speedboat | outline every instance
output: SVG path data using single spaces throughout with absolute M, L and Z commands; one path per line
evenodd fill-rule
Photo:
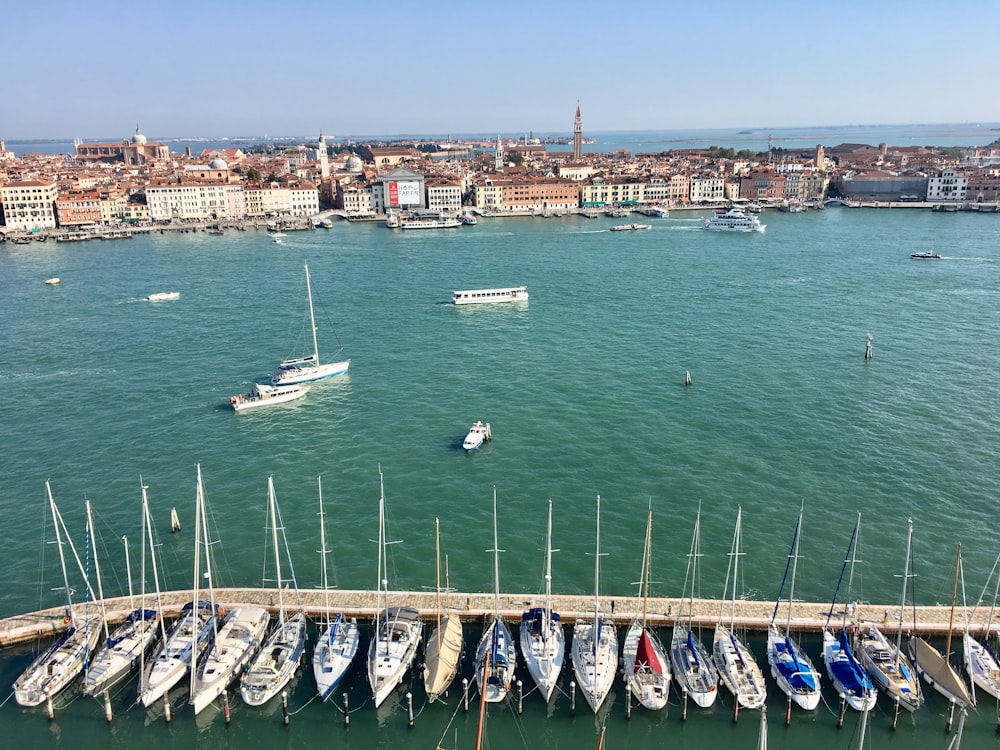
M 61 283 L 61 279 L 58 277 L 51 277 L 53 278 L 46 279 L 44 283 L 47 285 L 58 285 Z
M 463 442 L 463 448 L 467 451 L 478 449 L 482 445 L 485 440 L 491 439 L 491 434 L 489 424 L 484 425 L 481 421 L 476 421 L 471 427 Z
M 285 403 L 303 397 L 309 389 L 308 384 L 301 384 L 282 386 L 275 386 L 259 383 L 254 385 L 254 389 L 246 394 L 240 394 L 230 397 L 229 401 L 234 411 L 239 412 L 263 406 Z
M 941 259 L 942 257 L 940 254 L 932 251 L 923 251 L 910 254 L 912 259 Z
M 179 299 L 180 295 L 180 292 L 161 292 L 159 293 L 155 293 L 148 295 L 145 299 L 148 301 L 166 301 Z

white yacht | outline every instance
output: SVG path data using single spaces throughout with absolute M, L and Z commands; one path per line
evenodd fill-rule
M 472 425 L 463 442 L 463 448 L 467 451 L 478 449 L 484 442 L 491 439 L 491 431 L 489 423 L 485 424 L 481 421 L 476 421 Z
M 304 384 L 277 386 L 257 383 L 252 391 L 245 394 L 240 394 L 230 397 L 229 402 L 235 412 L 241 412 L 260 407 L 285 403 L 305 396 L 311 386 Z
M 748 216 L 742 209 L 733 208 L 723 213 L 715 213 L 712 217 L 704 219 L 704 229 L 709 230 L 743 232 L 763 232 L 765 227 L 756 216 Z

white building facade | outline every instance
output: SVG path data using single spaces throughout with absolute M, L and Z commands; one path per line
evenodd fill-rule
M 927 195 L 927 201 L 966 201 L 968 186 L 968 176 L 951 169 L 945 169 L 937 176 L 928 178 Z
M 7 183 L 0 190 L 0 200 L 2 204 L 4 222 L 8 229 L 26 231 L 56 227 L 55 202 L 58 196 L 58 187 L 56 181 L 40 180 Z

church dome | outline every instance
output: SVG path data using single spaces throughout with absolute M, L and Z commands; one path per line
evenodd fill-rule
M 227 162 L 220 158 L 215 158 L 210 161 L 209 166 L 212 170 L 226 170 L 229 168 Z
M 363 169 L 363 163 L 360 157 L 353 155 L 347 159 L 346 165 L 347 171 L 354 173 L 360 173 Z
M 147 140 L 146 137 L 141 132 L 138 126 L 132 139 L 132 143 L 135 145 L 139 145 L 146 144 Z

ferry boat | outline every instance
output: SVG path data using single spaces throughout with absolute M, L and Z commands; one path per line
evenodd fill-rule
M 517 287 L 469 290 L 456 290 L 453 294 L 453 303 L 457 305 L 478 304 L 486 304 L 527 301 L 528 297 L 526 286 Z
M 723 213 L 717 213 L 710 218 L 704 218 L 704 229 L 709 230 L 744 232 L 763 232 L 766 225 L 761 224 L 757 216 L 749 216 L 740 209 L 732 208 Z
M 932 251 L 923 251 L 910 254 L 912 259 L 941 259 L 942 257 L 940 254 Z
M 630 223 L 630 224 L 617 225 L 610 228 L 610 231 L 620 232 L 621 231 L 630 231 L 647 230 L 651 228 L 651 225 L 647 224 Z
M 429 214 L 423 213 L 401 218 L 399 222 L 399 227 L 404 230 L 423 229 L 431 229 L 454 228 L 460 227 L 463 223 L 458 218 L 437 213 L 433 214 Z

